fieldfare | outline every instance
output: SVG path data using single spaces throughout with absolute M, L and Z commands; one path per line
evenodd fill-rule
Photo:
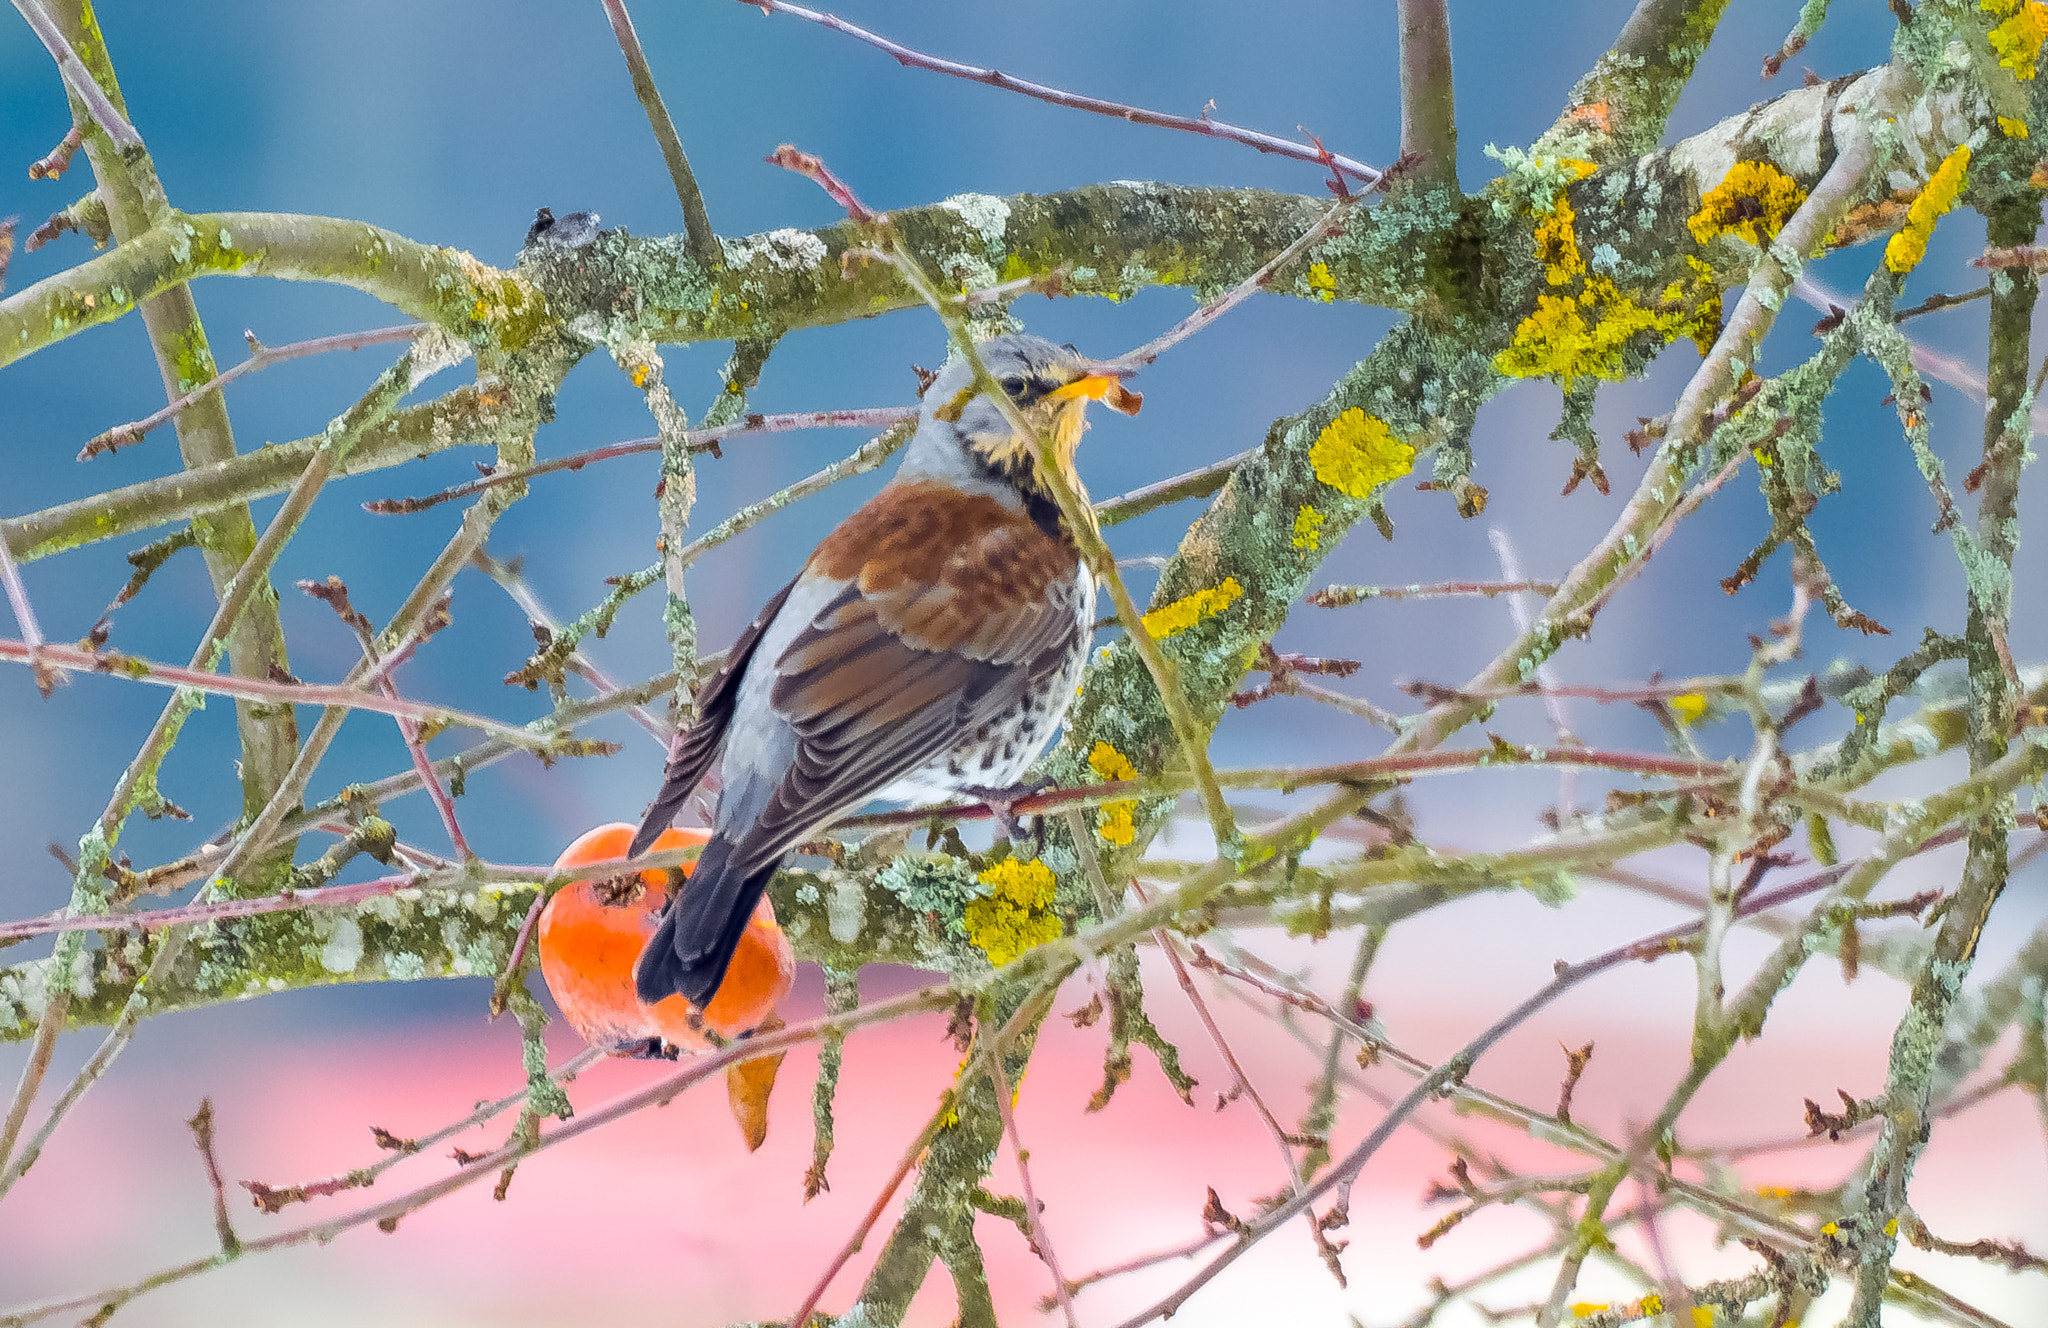
M 664 830 L 716 760 L 721 782 L 712 838 L 636 965 L 637 992 L 649 1004 L 679 992 L 701 1009 L 716 991 L 761 892 L 788 852 L 831 822 L 877 797 L 919 805 L 1016 783 L 1059 726 L 1073 698 L 1092 640 L 1096 587 L 1040 471 L 1039 450 L 978 387 L 970 364 L 956 354 L 926 390 L 916 430 L 894 479 L 822 541 L 793 581 L 770 600 L 696 698 L 696 719 L 672 743 L 662 786 L 630 850 L 637 856 Z M 1141 398 L 1121 386 L 1126 371 L 1031 335 L 1010 335 L 979 346 L 982 362 L 1027 421 L 1047 439 L 1068 484 L 1081 491 L 1071 466 L 1089 398 L 1134 415 Z

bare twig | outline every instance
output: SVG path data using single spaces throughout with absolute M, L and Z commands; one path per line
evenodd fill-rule
M 412 323 L 312 339 L 273 347 L 258 342 L 253 333 L 245 331 L 244 336 L 252 351 L 250 358 L 218 374 L 144 418 L 115 426 L 92 438 L 80 449 L 76 459 L 80 462 L 139 443 L 148 432 L 176 418 L 189 407 L 241 377 L 285 361 L 337 351 L 352 350 L 414 339 L 426 330 L 426 324 Z
M 1304 597 L 1304 602 L 1315 607 L 1331 608 L 1344 607 L 1370 600 L 1421 600 L 1473 596 L 1492 598 L 1499 595 L 1527 593 L 1548 596 L 1556 593 L 1559 583 L 1538 581 L 1446 581 L 1436 583 L 1402 586 L 1334 585 L 1311 592 Z
M 891 41 L 836 16 L 778 0 L 740 0 L 770 14 L 784 14 L 804 19 L 855 38 L 887 53 L 901 65 L 943 73 L 1064 106 L 1135 123 L 1174 129 L 1238 142 L 1264 152 L 1330 168 L 1374 187 L 1387 178 L 1387 173 L 1350 158 L 1307 145 L 1241 128 L 1209 117 L 1193 118 L 1166 114 L 1067 92 L 989 69 L 932 57 Z
M 195 1146 L 202 1156 L 212 1196 L 216 1231 L 224 1258 L 232 1259 L 240 1253 L 241 1242 L 232 1225 L 227 1206 L 224 1183 L 215 1150 L 213 1106 L 210 1097 L 203 1100 L 197 1113 L 186 1122 L 194 1135 Z
M 409 514 L 543 474 L 580 470 L 592 463 L 630 455 L 660 452 L 662 439 L 655 437 L 604 446 L 562 458 L 504 470 L 419 498 L 385 499 L 364 503 L 364 510 L 380 514 Z M 887 427 L 916 417 L 916 410 L 906 406 L 768 415 L 749 415 L 732 425 L 691 430 L 685 435 L 693 452 L 716 452 L 723 440 L 744 435 L 816 428 L 859 427 Z
M 1104 526 L 1114 525 L 1166 505 L 1192 498 L 1208 496 L 1223 487 L 1238 466 L 1254 454 L 1247 450 L 1206 466 L 1140 488 L 1096 504 L 1095 509 L 1099 523 Z
M 990 1057 L 988 1066 L 997 1110 L 1016 1162 L 1031 1241 L 1034 1251 L 1044 1263 L 1054 1279 L 1055 1296 L 1070 1328 L 1080 1328 L 1070 1288 L 1061 1268 L 1043 1221 L 1042 1204 L 1037 1200 L 1028 1164 L 1030 1154 L 1023 1144 L 1012 1107 L 1010 1087 L 1004 1080 L 999 1057 Z M 799 1318 L 793 1324 L 802 1325 Z
M 768 1056 L 819 1037 L 828 1027 L 853 1028 L 945 1007 L 951 1001 L 942 983 L 840 1014 L 798 1024 L 732 1044 L 646 1086 L 587 1112 L 528 1143 L 515 1139 L 493 1151 L 472 1158 L 452 1174 L 378 1204 L 290 1231 L 243 1242 L 242 1257 L 328 1241 L 347 1231 L 370 1225 L 394 1224 L 404 1216 L 457 1191 L 496 1177 L 504 1167 L 563 1144 L 646 1108 L 662 1105 L 696 1084 L 720 1076 L 728 1066 Z M 62 1313 L 118 1307 L 152 1290 L 205 1273 L 220 1264 L 216 1255 L 177 1264 L 134 1282 L 81 1296 L 45 1301 L 0 1313 L 0 1328 L 17 1328 Z
M 50 153 L 29 166 L 28 175 L 31 180 L 58 179 L 64 174 L 82 143 L 82 131 L 74 124 Z
M 1314 245 L 1341 228 L 1355 206 L 1355 200 L 1345 199 L 1337 202 L 1313 225 L 1292 243 L 1270 259 L 1249 277 L 1216 299 L 1203 305 L 1167 332 L 1118 358 L 1115 363 L 1135 368 L 1154 363 L 1161 354 L 1191 337 L 1271 283 L 1275 277 Z
M 37 0 L 15 0 L 15 5 L 55 62 L 66 85 L 117 149 L 123 153 L 142 150 L 143 142 L 131 123 L 118 111 L 81 61 L 56 23 Z
M 45 699 L 51 696 L 59 676 L 43 662 L 44 640 L 35 613 L 11 550 L 4 539 L 0 539 L 0 578 L 28 653 L 28 663 L 38 690 Z
M 701 265 L 714 268 L 723 266 L 722 250 L 710 223 L 700 190 L 689 165 L 672 120 L 661 97 L 631 19 L 622 0 L 600 0 L 631 75 L 635 93 L 648 117 L 682 208 L 686 232 L 686 252 Z

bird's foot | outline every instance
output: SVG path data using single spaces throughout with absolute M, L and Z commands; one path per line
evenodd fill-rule
M 1023 837 L 1023 827 L 1012 811 L 1017 803 L 1051 787 L 1051 780 L 1039 780 L 1021 782 L 998 788 L 971 785 L 961 787 L 960 793 L 979 800 L 989 807 L 1000 831 L 1005 838 L 1016 841 Z M 1044 820 L 1042 816 L 1034 816 L 1033 842 L 1038 852 L 1043 852 Z
M 631 1059 L 651 1060 L 655 1059 L 674 1060 L 678 1058 L 678 1049 L 657 1036 L 653 1036 L 616 1045 L 608 1052 L 612 1056 Z

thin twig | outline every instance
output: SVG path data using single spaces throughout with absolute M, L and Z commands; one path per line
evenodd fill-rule
M 604 446 L 567 457 L 504 470 L 423 497 L 375 500 L 364 504 L 364 510 L 380 514 L 412 514 L 454 500 L 469 497 L 495 487 L 561 471 L 578 471 L 592 463 L 624 456 L 659 452 L 663 442 L 658 436 Z M 723 440 L 746 435 L 818 428 L 857 427 L 888 427 L 916 417 L 917 410 L 909 407 L 884 407 L 767 415 L 749 415 L 732 425 L 691 430 L 684 435 L 693 452 L 716 452 Z
M 56 63 L 64 82 L 119 152 L 127 153 L 143 149 L 142 139 L 129 121 L 118 111 L 76 54 L 59 27 L 38 0 L 14 0 L 15 5 Z
M 1028 1164 L 1029 1152 L 1023 1144 L 1010 1101 L 1010 1087 L 1005 1081 L 999 1057 L 991 1057 L 987 1067 L 999 1116 L 1017 1165 L 1026 1218 L 1034 1251 L 1049 1270 L 1054 1280 L 1055 1295 L 1070 1328 L 1080 1328 L 1069 1286 L 1062 1272 L 1043 1219 L 1042 1206 L 1036 1198 Z M 800 1319 L 793 1324 L 801 1325 Z
M 1163 353 L 1194 335 L 1271 283 L 1277 275 L 1314 245 L 1340 228 L 1355 206 L 1355 200 L 1343 199 L 1334 204 L 1293 242 L 1265 263 L 1249 277 L 1216 299 L 1203 305 L 1163 334 L 1118 358 L 1114 363 L 1134 368 L 1152 364 Z
M 1097 519 L 1102 526 L 1112 526 L 1163 506 L 1188 499 L 1208 496 L 1220 489 L 1241 464 L 1256 453 L 1254 449 L 1227 457 L 1203 467 L 1138 488 L 1095 505 Z
M 644 1109 L 663 1105 L 698 1083 L 721 1076 L 729 1066 L 769 1056 L 820 1037 L 828 1028 L 851 1029 L 945 1007 L 952 1002 L 944 983 L 932 985 L 843 1014 L 831 1015 L 732 1043 L 721 1051 L 695 1058 L 689 1066 L 572 1119 L 529 1143 L 515 1138 L 494 1151 L 475 1157 L 451 1174 L 383 1202 L 324 1221 L 244 1242 L 242 1256 L 330 1241 L 344 1232 L 365 1226 L 396 1222 L 406 1215 L 462 1189 L 495 1178 L 506 1166 L 566 1143 Z M 166 1268 L 132 1283 L 79 1296 L 40 1302 L 0 1314 L 0 1328 L 16 1328 L 62 1313 L 118 1307 L 151 1290 L 199 1275 L 220 1266 L 217 1254 Z
M 1216 119 L 1176 116 L 1076 94 L 987 69 L 930 56 L 891 41 L 836 16 L 778 0 L 740 0 L 769 14 L 788 14 L 848 35 L 887 53 L 901 65 L 954 76 L 1063 106 L 1140 124 L 1173 129 L 1239 142 L 1263 152 L 1327 167 L 1374 187 L 1386 179 L 1388 173 L 1340 154 L 1235 126 Z
M 218 374 L 146 417 L 110 428 L 88 441 L 75 457 L 80 462 L 139 443 L 148 432 L 170 421 L 197 402 L 243 376 L 289 360 L 337 351 L 350 350 L 414 339 L 426 330 L 427 324 L 413 323 L 307 340 L 274 347 L 261 344 L 249 330 L 243 334 L 253 353 L 250 358 Z
M 853 1232 L 814 1284 L 797 1311 L 788 1322 L 790 1328 L 806 1328 L 813 1311 L 832 1281 L 858 1251 L 882 1215 L 888 1204 L 953 1111 L 957 1101 L 957 1089 L 950 1085 L 941 1095 L 937 1107 L 899 1159 L 895 1168 Z
M 544 631 L 551 637 L 560 630 L 560 626 L 522 574 L 517 559 L 512 563 L 499 562 L 485 550 L 479 550 L 473 559 L 473 564 L 491 578 L 526 615 L 536 634 Z M 575 651 L 564 663 L 565 668 L 583 677 L 604 696 L 622 690 L 607 672 L 580 651 Z M 665 751 L 674 734 L 674 727 L 641 704 L 628 706 L 628 713 Z
M 151 684 L 247 700 L 364 710 L 429 724 L 463 726 L 510 742 L 523 749 L 546 756 L 595 754 L 602 745 L 538 736 L 523 727 L 442 706 L 387 697 L 359 690 L 354 685 L 290 683 L 220 674 L 150 661 L 113 651 L 91 651 L 65 645 L 45 644 L 41 649 L 49 667 L 69 673 L 98 673 Z M 0 638 L 0 660 L 28 664 L 32 655 L 26 642 Z
M 240 1253 L 241 1243 L 229 1216 L 223 1179 L 215 1150 L 213 1105 L 209 1097 L 202 1100 L 199 1111 L 186 1122 L 194 1137 L 195 1145 L 202 1156 L 212 1195 L 215 1226 L 223 1258 L 232 1259 Z
M 4 538 L 0 538 L 0 582 L 4 582 L 5 592 L 28 652 L 28 662 L 36 685 L 43 698 L 51 697 L 58 677 L 43 661 L 44 638 L 10 547 Z
M 1334 585 L 1311 592 L 1304 597 L 1304 602 L 1315 607 L 1330 608 L 1344 607 L 1370 600 L 1423 600 L 1471 596 L 1491 598 L 1504 594 L 1527 593 L 1548 596 L 1557 593 L 1559 583 L 1539 581 L 1445 581 L 1433 583 L 1402 586 Z
M 757 502 L 741 508 L 712 529 L 685 545 L 674 556 L 673 561 L 686 568 L 705 552 L 800 499 L 811 496 L 848 477 L 873 470 L 908 442 L 914 431 L 914 420 L 906 419 L 897 422 L 849 456 Z
M 635 93 L 648 118 L 682 208 L 686 232 L 686 253 L 703 267 L 723 267 L 723 252 L 708 216 L 700 189 L 689 165 L 672 120 L 659 93 L 650 68 L 623 0 L 600 0 L 631 75 Z

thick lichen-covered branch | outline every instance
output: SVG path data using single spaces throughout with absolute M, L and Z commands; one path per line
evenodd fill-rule
M 1943 1036 L 1975 960 L 1983 930 L 2009 879 L 2008 840 L 2013 808 L 2009 802 L 1994 807 L 1972 824 L 1963 874 L 1893 1039 L 1883 1105 L 1885 1121 L 1862 1184 L 1863 1210 L 1844 1238 L 1857 1262 L 1857 1289 L 1849 1320 L 1854 1328 L 1876 1328 L 1889 1275 L 1898 1219 L 1906 1212 L 1908 1183 L 1922 1149 Z M 2030 333 L 2039 280 L 2030 269 L 2018 269 L 1993 286 L 1987 380 L 1989 403 L 1984 427 L 1978 522 L 1970 540 L 1957 539 L 1964 557 L 1968 608 L 1964 638 L 1971 697 L 1968 751 L 1972 773 L 1981 776 L 2007 758 L 2022 694 L 2004 635 L 2011 611 L 2013 557 L 2017 547 L 2019 478 L 2027 440 L 2031 438 Z M 2031 242 L 2041 222 L 2039 200 L 2028 197 L 1996 207 L 1988 217 L 1988 241 L 1996 248 Z
M 179 285 L 142 302 L 140 311 L 168 398 L 175 400 L 215 376 L 217 369 L 190 289 Z M 106 206 L 112 238 L 119 244 L 151 231 L 162 194 L 151 160 L 139 141 L 123 151 L 96 127 L 84 135 L 84 146 Z M 297 734 L 290 709 L 237 703 L 244 813 L 251 814 L 271 796 L 289 765 Z M 289 669 L 276 595 L 265 572 L 252 572 L 262 583 L 245 591 L 246 603 L 227 640 L 227 667 L 245 677 L 266 678 Z M 199 514 L 192 527 L 218 598 L 230 597 L 258 540 L 247 502 L 235 502 Z M 228 461 L 238 454 L 224 400 L 217 394 L 193 402 L 175 421 L 181 459 L 187 470 Z M 125 115 L 125 105 L 101 33 L 85 0 L 64 0 L 50 6 L 50 16 L 115 109 Z M 259 876 L 288 866 L 288 854 L 256 869 Z

